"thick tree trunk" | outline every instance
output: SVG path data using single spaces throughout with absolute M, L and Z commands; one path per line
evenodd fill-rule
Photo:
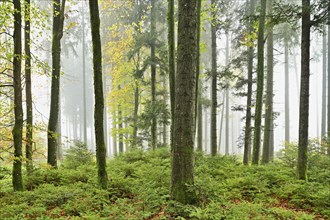
M 174 0 L 168 0 L 168 13 L 167 17 L 168 27 L 168 52 L 169 72 L 169 77 L 170 95 L 171 115 L 171 129 L 170 127 L 171 133 L 170 137 L 171 141 L 171 148 L 173 145 L 173 136 L 174 124 L 175 94 L 175 49 L 174 18 Z
M 21 5 L 19 0 L 14 0 L 14 45 L 13 68 L 13 74 L 14 96 L 14 111 L 15 119 L 14 126 L 12 132 L 14 143 L 14 157 L 12 175 L 13 187 L 14 191 L 23 191 L 22 168 L 22 139 L 23 119 L 22 96 L 21 68 L 22 46 L 22 35 L 21 31 L 22 27 L 21 10 Z
M 196 42 L 197 14 L 196 1 L 184 0 L 179 0 L 178 15 L 178 42 L 177 65 L 176 90 L 175 107 L 175 117 L 172 156 L 171 198 L 185 204 L 191 204 L 196 203 L 196 196 L 195 191 L 191 188 L 194 184 L 194 138 L 195 118 L 196 66 Z
M 62 0 L 62 6 L 60 0 L 53 0 L 53 28 L 52 51 L 52 67 L 51 94 L 50 113 L 48 127 L 48 155 L 47 159 L 48 163 L 53 167 L 57 167 L 57 147 L 58 149 L 57 136 L 61 134 L 57 133 L 58 124 L 59 108 L 60 79 L 60 70 L 61 66 L 60 62 L 61 48 L 61 39 L 63 35 L 63 27 L 64 17 L 65 1 L 67 0 Z
M 216 22 L 215 17 L 216 19 L 216 10 L 215 8 L 216 2 L 215 0 L 211 0 L 211 7 L 214 7 L 211 10 L 212 15 L 210 16 L 213 18 L 211 26 L 211 41 L 212 59 L 211 57 L 212 63 L 212 67 L 211 71 L 212 75 L 211 77 L 212 81 L 211 86 L 211 119 L 210 126 L 211 124 L 210 130 L 211 130 L 210 134 L 211 134 L 210 138 L 211 144 L 211 155 L 214 156 L 217 154 L 217 127 L 216 129 L 217 121 L 217 49 L 216 34 L 217 30 L 215 22 Z
M 254 51 L 254 47 L 253 45 L 248 47 L 248 83 L 247 81 L 248 87 L 247 94 L 246 115 L 245 127 L 244 140 L 244 149 L 243 160 L 243 164 L 247 165 L 249 162 L 251 155 L 251 114 L 252 100 L 252 96 L 253 90 L 252 92 L 253 76 L 253 63 Z M 255 0 L 250 0 L 249 13 L 250 16 L 252 16 L 255 10 Z M 249 31 L 252 32 L 253 28 L 253 24 L 252 20 L 249 24 Z
M 152 37 L 152 41 L 150 46 L 151 52 L 151 91 L 152 105 L 153 111 L 154 113 L 156 102 L 156 61 L 155 48 L 156 28 L 156 9 L 155 2 L 156 0 L 152 1 L 151 2 L 151 16 L 150 14 L 151 20 L 151 30 L 150 30 Z M 156 149 L 157 141 L 157 119 L 155 114 L 153 114 L 151 125 L 151 146 L 153 150 Z
M 203 136 L 202 117 L 202 105 L 201 103 L 202 97 L 201 80 L 199 79 L 200 73 L 200 45 L 201 25 L 201 10 L 202 0 L 197 0 L 197 34 L 196 39 L 197 43 L 196 52 L 196 99 L 196 106 L 195 106 L 197 121 L 197 148 L 198 152 L 203 150 L 202 141 Z
M 289 78 L 290 80 L 289 73 L 289 53 L 288 36 L 285 36 L 284 42 L 285 52 L 285 145 L 287 148 L 287 145 L 290 141 L 290 100 L 289 85 L 290 83 Z
M 301 45 L 301 76 L 300 99 L 299 124 L 299 130 L 298 153 L 298 161 L 297 168 L 298 178 L 303 180 L 307 180 L 307 158 L 308 138 L 309 116 L 309 95 L 310 73 L 310 24 L 310 0 L 302 0 L 302 22 Z
M 257 91 L 256 104 L 255 117 L 254 136 L 253 149 L 252 160 L 252 164 L 258 165 L 259 161 L 260 154 L 261 136 L 261 132 L 262 110 L 263 99 L 264 75 L 264 30 L 266 10 L 266 0 L 261 0 L 261 13 L 259 21 L 258 36 L 258 53 L 257 76 Z
M 273 117 L 273 78 L 274 66 L 273 43 L 273 27 L 270 27 L 267 40 L 267 67 L 266 98 L 265 116 L 264 137 L 263 148 L 262 159 L 262 163 L 264 164 L 269 163 L 271 157 L 272 159 L 274 155 L 270 155 L 271 149 L 270 149 L 273 144 L 271 142 L 273 134 L 273 129 L 272 125 Z M 268 16 L 272 16 L 272 0 L 268 0 L 267 2 L 267 6 Z
M 33 163 L 32 156 L 33 152 L 32 148 L 33 144 L 33 112 L 32 99 L 31 76 L 31 62 L 30 39 L 30 0 L 25 0 L 25 33 L 24 31 L 25 37 L 25 67 L 26 97 L 26 137 L 26 168 L 28 173 L 31 173 L 33 169 Z
M 106 189 L 108 182 L 108 178 L 106 168 L 106 151 L 104 131 L 104 113 L 103 115 L 104 107 L 104 97 L 103 93 L 102 72 L 102 53 L 100 33 L 100 20 L 99 13 L 98 0 L 90 0 L 89 2 L 90 12 L 91 28 L 93 48 L 93 58 L 94 80 L 94 93 L 95 97 L 94 118 L 94 122 L 96 145 L 96 156 L 98 172 L 98 181 L 101 188 Z

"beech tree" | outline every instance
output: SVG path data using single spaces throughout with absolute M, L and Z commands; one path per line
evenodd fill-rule
M 14 116 L 15 114 L 14 126 L 12 132 L 14 144 L 14 157 L 13 164 L 12 177 L 14 191 L 23 191 L 22 168 L 22 141 L 23 119 L 22 96 L 22 87 L 21 70 L 22 48 L 22 36 L 21 32 L 22 26 L 21 9 L 21 5 L 20 0 L 14 0 L 14 32 L 13 36 L 14 42 L 13 67 L 13 74 L 14 96 Z
M 177 56 L 177 67 L 175 103 L 173 144 L 172 149 L 172 166 L 171 189 L 171 195 L 172 199 L 185 204 L 191 204 L 196 202 L 196 196 L 195 191 L 191 188 L 194 184 L 194 155 L 195 123 L 196 75 L 196 46 L 197 18 L 197 2 L 188 0 L 178 0 L 178 33 Z
M 93 50 L 93 59 L 94 81 L 94 93 L 95 97 L 94 118 L 94 123 L 96 146 L 96 156 L 98 172 L 98 181 L 101 188 L 106 189 L 108 182 L 108 178 L 106 168 L 106 149 L 104 137 L 104 97 L 103 93 L 102 70 L 102 53 L 100 31 L 100 20 L 99 11 L 98 0 L 89 0 L 90 15 L 91 27 Z
M 48 126 L 48 149 L 47 162 L 53 167 L 57 167 L 57 162 L 58 134 L 58 122 L 60 107 L 60 86 L 61 54 L 61 39 L 63 36 L 64 14 L 66 0 L 62 0 L 62 4 L 60 0 L 53 0 L 53 17 L 52 56 L 52 64 L 51 87 L 51 98 L 49 119 Z
M 258 52 L 257 75 L 257 91 L 256 104 L 255 115 L 254 136 L 253 149 L 252 160 L 252 164 L 258 165 L 259 161 L 260 154 L 261 134 L 261 125 L 262 113 L 263 95 L 264 73 L 264 29 L 266 13 L 266 0 L 261 0 L 261 8 L 259 21 L 258 34 Z

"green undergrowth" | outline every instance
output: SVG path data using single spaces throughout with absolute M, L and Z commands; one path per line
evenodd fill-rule
M 195 161 L 195 185 L 193 189 L 197 192 L 199 204 L 195 206 L 178 204 L 170 200 L 169 196 L 170 180 L 170 153 L 168 149 L 159 149 L 155 151 L 144 152 L 137 150 L 133 150 L 108 161 L 107 168 L 109 179 L 109 188 L 106 190 L 98 189 L 95 164 L 88 155 L 74 152 L 72 157 L 56 170 L 47 168 L 36 168 L 32 175 L 24 176 L 25 192 L 13 192 L 11 186 L 11 180 L 7 170 L 3 169 L 0 180 L 0 219 L 164 219 L 306 219 L 328 219 L 330 215 L 330 199 L 329 185 L 330 181 L 329 166 L 329 158 L 320 157 L 314 165 L 310 166 L 308 182 L 300 181 L 295 178 L 295 169 L 285 161 L 272 163 L 264 166 L 243 166 L 239 160 L 232 156 L 220 156 L 212 157 L 197 153 Z

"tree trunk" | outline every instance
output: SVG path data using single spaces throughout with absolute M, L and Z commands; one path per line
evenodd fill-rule
M 14 126 L 12 132 L 14 143 L 14 156 L 12 176 L 13 186 L 14 191 L 23 191 L 22 168 L 22 139 L 23 119 L 22 96 L 21 68 L 22 46 L 22 37 L 21 31 L 22 27 L 21 10 L 21 5 L 19 0 L 14 0 L 14 45 L 13 68 L 13 74 L 14 96 L 14 109 L 15 119 Z
M 168 52 L 169 72 L 169 78 L 170 94 L 171 114 L 171 128 L 170 126 L 171 133 L 170 137 L 171 141 L 171 148 L 173 145 L 173 139 L 174 123 L 175 93 L 175 48 L 174 17 L 174 0 L 168 0 L 168 13 L 167 17 L 168 27 Z
M 66 0 L 62 0 L 62 6 L 60 0 L 53 0 L 53 28 L 52 51 L 52 67 L 51 90 L 51 94 L 50 113 L 48 127 L 48 163 L 53 167 L 57 168 L 57 147 L 58 149 L 57 136 L 58 136 L 57 131 L 59 111 L 59 104 L 60 82 L 60 70 L 61 66 L 60 62 L 61 48 L 61 39 L 63 35 L 64 12 Z
M 216 129 L 217 121 L 217 49 L 216 34 L 217 30 L 215 22 L 216 22 L 216 10 L 215 8 L 216 2 L 215 0 L 211 0 L 211 7 L 214 7 L 211 11 L 212 15 L 210 16 L 213 18 L 211 26 L 211 34 L 212 62 L 212 70 L 211 68 L 212 75 L 211 80 L 212 78 L 211 88 L 212 92 L 211 93 L 211 121 L 210 125 L 212 126 L 210 128 L 211 132 L 210 131 L 211 137 L 210 136 L 211 145 L 211 155 L 214 156 L 217 154 L 217 127 Z
M 328 140 L 327 145 L 327 153 L 330 157 L 330 138 L 329 140 L 330 134 L 330 15 L 328 15 L 328 24 L 329 22 L 328 29 L 328 44 L 327 42 L 328 48 L 328 82 L 328 101 L 327 118 L 327 136 Z M 329 10 L 327 11 L 330 11 L 330 6 L 328 8 Z
M 104 113 L 103 115 L 104 107 L 104 97 L 103 93 L 102 72 L 102 53 L 100 33 L 100 20 L 99 13 L 98 0 L 90 0 L 89 2 L 90 12 L 91 28 L 93 48 L 93 58 L 94 80 L 94 92 L 95 96 L 94 119 L 95 134 L 96 144 L 96 156 L 98 172 L 98 181 L 101 188 L 106 189 L 108 182 L 108 178 L 106 168 L 106 150 L 104 136 Z
M 285 36 L 284 42 L 285 52 L 285 147 L 287 147 L 287 145 L 290 141 L 290 104 L 289 99 L 290 101 L 289 85 L 290 83 L 289 78 L 290 80 L 289 73 L 289 53 L 288 36 Z
M 156 28 L 156 19 L 155 21 L 156 11 L 155 0 L 151 2 L 151 30 L 150 30 L 152 37 L 152 41 L 150 46 L 151 50 L 151 88 L 152 102 L 153 114 L 151 126 L 151 146 L 153 150 L 156 149 L 157 141 L 157 120 L 154 110 L 155 112 L 156 98 L 156 61 L 155 48 Z
M 87 146 L 87 110 L 86 91 L 86 45 L 85 34 L 83 34 L 82 39 L 82 46 L 83 70 L 83 124 L 84 138 L 84 142 Z M 85 4 L 83 0 L 82 3 L 82 25 L 83 33 L 85 33 L 85 13 L 84 8 L 85 10 Z
M 220 119 L 221 119 L 220 123 L 219 134 L 219 142 L 218 151 L 220 154 L 221 146 L 222 135 L 223 125 L 224 117 L 225 99 L 226 95 L 225 97 L 225 92 L 223 95 L 222 103 L 222 107 Z
M 137 135 L 138 129 L 137 125 L 138 121 L 138 117 L 139 101 L 139 86 L 137 81 L 135 84 L 134 101 L 134 105 L 133 122 L 133 136 L 132 145 L 133 147 L 137 147 Z
M 117 128 L 116 115 L 114 112 L 112 119 L 113 139 L 113 155 L 116 156 L 117 156 L 117 130 L 116 132 Z
M 299 179 L 306 180 L 307 176 L 307 159 L 308 137 L 309 115 L 309 95 L 310 73 L 310 12 L 310 0 L 302 0 L 302 22 L 301 45 L 301 75 L 300 98 L 299 125 L 299 130 L 298 153 L 298 158 L 297 171 Z
M 118 134 L 119 142 L 118 140 L 119 149 L 119 153 L 123 153 L 124 151 L 124 145 L 123 128 L 123 121 L 121 105 L 118 105 Z
M 267 85 L 266 92 L 266 101 L 264 134 L 263 150 L 262 157 L 262 163 L 264 164 L 269 163 L 271 157 L 272 158 L 274 157 L 269 153 L 271 152 L 270 148 L 272 145 L 271 140 L 274 140 L 270 137 L 274 135 L 273 134 L 272 119 L 273 121 L 273 74 L 274 70 L 273 39 L 273 27 L 270 27 L 269 30 L 267 41 L 267 78 L 266 87 Z M 268 0 L 267 2 L 267 6 L 268 16 L 272 16 L 272 0 Z
M 196 196 L 195 191 L 191 188 L 194 184 L 194 133 L 195 123 L 196 75 L 196 50 L 197 6 L 196 1 L 184 0 L 179 0 L 178 15 L 178 41 L 177 64 L 176 90 L 175 107 L 175 117 L 172 156 L 171 198 L 184 204 L 191 204 L 196 203 Z
M 254 47 L 253 45 L 248 47 L 248 87 L 247 94 L 246 115 L 245 127 L 244 142 L 244 149 L 243 160 L 243 164 L 247 165 L 249 162 L 251 155 L 251 114 L 252 100 L 252 96 L 253 90 L 252 92 L 253 76 L 253 63 L 254 51 Z M 255 8 L 255 0 L 250 0 L 249 13 L 250 17 L 254 14 Z M 251 33 L 253 30 L 253 21 L 250 21 L 249 26 L 249 32 Z
M 266 0 L 261 0 L 261 12 L 259 21 L 258 36 L 258 53 L 257 76 L 257 89 L 256 106 L 255 115 L 254 138 L 253 147 L 252 164 L 258 165 L 259 161 L 260 153 L 261 135 L 261 131 L 262 109 L 263 100 L 264 74 L 264 30 L 266 10 Z
M 226 138 L 225 145 L 225 155 L 229 155 L 229 81 L 230 80 L 226 79 L 226 87 L 225 94 L 226 104 L 225 102 L 226 110 L 226 116 L 225 127 L 226 125 L 225 132 L 225 140 Z M 229 61 L 229 35 L 230 34 L 226 33 L 226 66 L 228 65 Z
M 25 71 L 26 93 L 26 115 L 27 113 L 26 120 L 26 158 L 27 162 L 26 163 L 26 168 L 29 175 L 32 172 L 33 168 L 33 163 L 32 156 L 33 152 L 32 148 L 33 144 L 33 108 L 32 104 L 31 73 L 31 62 L 30 39 L 30 0 L 25 0 L 25 33 L 24 31 L 25 37 Z
M 197 117 L 197 148 L 198 152 L 203 150 L 202 141 L 203 136 L 202 117 L 202 105 L 201 103 L 202 97 L 201 80 L 199 79 L 200 73 L 200 45 L 201 25 L 201 10 L 202 0 L 197 0 L 197 32 L 196 41 L 197 45 L 196 50 L 196 78 L 196 104 L 195 108 Z

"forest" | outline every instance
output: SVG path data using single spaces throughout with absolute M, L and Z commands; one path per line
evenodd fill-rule
M 0 0 L 0 219 L 143 219 L 147 220 L 166 219 L 261 219 L 330 219 L 330 0 L 73 0 Z

